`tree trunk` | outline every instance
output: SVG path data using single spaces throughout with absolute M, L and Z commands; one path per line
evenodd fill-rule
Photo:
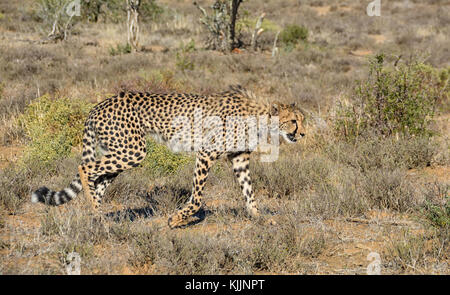
M 228 46 L 230 51 L 237 47 L 236 36 L 235 30 L 237 17 L 239 7 L 242 2 L 242 0 L 231 0 L 230 3 L 230 14 L 229 35 Z
M 202 14 L 200 21 L 206 27 L 210 34 L 207 39 L 207 48 L 216 50 L 227 51 L 231 51 L 240 45 L 237 39 L 235 29 L 236 31 L 236 24 L 238 16 L 238 9 L 243 0 L 216 0 L 211 7 L 213 12 L 211 15 L 208 15 L 205 9 L 198 5 L 198 4 L 195 0 L 193 4 L 198 7 Z

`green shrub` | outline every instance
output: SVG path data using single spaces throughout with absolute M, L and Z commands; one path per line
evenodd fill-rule
M 353 104 L 339 106 L 337 111 L 335 124 L 338 134 L 351 139 L 364 135 L 370 135 L 374 133 L 385 137 L 398 134 L 404 134 L 418 136 L 432 136 L 429 125 L 433 117 L 438 102 L 444 100 L 449 91 L 448 82 L 441 80 L 449 78 L 445 75 L 439 74 L 438 70 L 419 62 L 415 62 L 407 64 L 400 64 L 394 69 L 387 69 L 384 65 L 384 55 L 380 54 L 371 60 L 369 76 L 355 90 Z
M 152 139 L 148 139 L 147 142 L 147 155 L 141 165 L 145 170 L 149 174 L 158 176 L 163 175 L 172 174 L 185 165 L 193 161 L 193 157 L 186 154 L 180 154 L 174 153 L 167 147 L 165 145 L 159 144 Z
M 84 122 L 92 106 L 91 104 L 80 101 L 67 98 L 63 98 L 52 100 L 49 96 L 44 95 L 31 103 L 26 109 L 23 115 L 19 116 L 19 122 L 24 130 L 28 138 L 28 142 L 25 148 L 22 163 L 39 162 L 43 165 L 48 167 L 57 160 L 67 157 L 71 153 L 72 147 L 79 145 L 81 143 L 84 126 Z
M 151 21 L 155 21 L 160 16 L 164 13 L 164 8 L 158 5 L 155 0 L 145 0 L 141 2 L 140 10 L 141 20 L 145 22 Z
M 436 227 L 441 228 L 450 228 L 450 206 L 449 185 L 441 184 L 436 183 L 428 190 L 426 198 L 423 204 L 422 212 L 430 224 Z
M 114 47 L 110 47 L 109 50 L 110 55 L 113 56 L 125 54 L 131 53 L 132 49 L 130 44 L 128 43 L 124 44 L 126 45 L 119 44 L 118 43 L 114 49 Z
M 189 55 L 193 52 L 196 51 L 195 44 L 194 40 L 192 40 L 184 46 L 183 42 L 180 46 L 180 50 L 176 53 L 176 65 L 178 69 L 184 73 L 186 70 L 190 70 L 190 71 L 194 70 L 195 66 L 194 62 L 191 59 Z
M 307 41 L 309 32 L 307 28 L 305 27 L 292 24 L 293 25 L 289 25 L 282 31 L 281 32 L 279 38 L 282 43 L 287 46 L 292 47 L 296 46 L 299 42 L 303 41 Z
M 450 198 L 448 197 L 445 205 L 437 205 L 427 202 L 426 202 L 424 206 L 427 219 L 435 226 L 438 227 L 446 227 L 450 226 Z

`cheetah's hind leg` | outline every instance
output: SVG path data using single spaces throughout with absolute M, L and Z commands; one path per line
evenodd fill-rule
M 96 201 L 96 197 L 94 200 L 94 196 L 93 191 L 95 191 L 94 181 L 89 181 L 89 169 L 87 164 L 83 164 L 78 166 L 79 176 L 80 174 L 80 179 L 84 193 L 85 199 L 91 201 L 92 207 L 94 211 L 94 212 L 98 212 L 98 210 L 100 203 L 99 201 Z

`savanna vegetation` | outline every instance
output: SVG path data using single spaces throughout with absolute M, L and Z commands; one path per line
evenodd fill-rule
M 0 2 L 0 274 L 64 274 L 69 253 L 76 252 L 81 256 L 81 273 L 87 274 L 366 274 L 370 252 L 380 253 L 382 274 L 449 274 L 450 202 L 449 190 L 450 178 L 449 146 L 450 6 L 444 1 L 383 1 L 380 18 L 366 15 L 367 1 L 294 0 L 196 1 L 142 0 L 139 7 L 139 42 L 129 44 L 126 0 L 80 0 L 80 15 L 68 15 L 66 9 L 71 0 L 25 0 Z M 262 217 L 256 220 L 247 216 L 243 199 L 228 162 L 220 161 L 212 170 L 205 191 L 205 205 L 195 224 L 171 231 L 166 224 L 168 216 L 188 199 L 191 187 L 193 155 L 174 153 L 150 139 L 147 143 L 148 155 L 140 167 L 121 174 L 106 191 L 101 219 L 90 216 L 83 194 L 62 208 L 30 204 L 31 192 L 44 184 L 53 189 L 61 189 L 69 183 L 77 171 L 84 120 L 94 104 L 122 90 L 157 92 L 177 91 L 207 94 L 224 90 L 231 84 L 241 84 L 263 98 L 301 105 L 306 112 L 307 136 L 297 145 L 281 145 L 279 159 L 273 163 L 262 163 L 256 154 L 251 163 L 251 172 Z M 238 10 L 229 9 L 232 2 Z

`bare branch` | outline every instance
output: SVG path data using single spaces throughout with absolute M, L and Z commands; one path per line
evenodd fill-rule
M 251 48 L 254 50 L 258 49 L 257 48 L 257 40 L 258 36 L 262 34 L 264 30 L 265 29 L 261 28 L 264 18 L 266 14 L 264 13 L 262 13 L 258 19 L 256 23 L 254 31 L 252 35 L 251 44 Z
M 139 8 L 141 3 L 140 0 L 126 0 L 127 8 L 127 40 L 131 47 L 134 52 L 138 51 L 139 43 Z
M 278 54 L 278 50 L 277 43 L 279 35 L 281 32 L 282 31 L 278 31 L 275 37 L 273 46 L 272 51 L 272 57 L 274 57 Z

